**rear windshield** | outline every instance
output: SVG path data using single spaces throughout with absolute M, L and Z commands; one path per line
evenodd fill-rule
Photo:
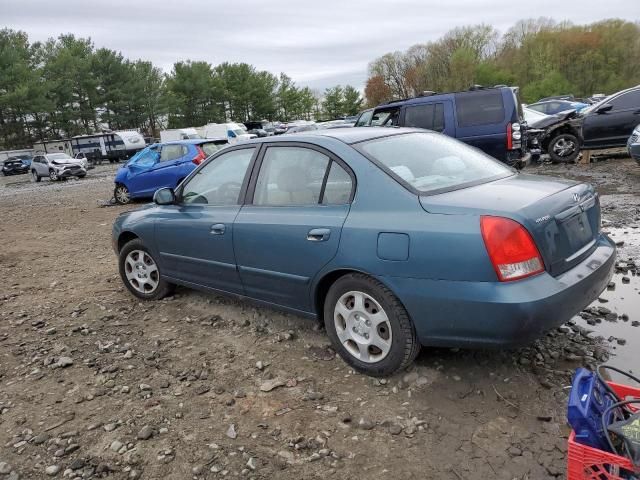
M 500 90 L 479 90 L 475 91 L 465 92 L 455 94 L 456 109 L 458 126 L 465 127 L 502 123 L 505 116 L 502 94 Z
M 513 171 L 503 164 L 480 151 L 445 135 L 425 132 L 396 135 L 372 140 L 358 144 L 358 148 L 406 186 L 419 192 L 432 194 L 447 190 L 451 190 L 486 182 L 512 175 Z

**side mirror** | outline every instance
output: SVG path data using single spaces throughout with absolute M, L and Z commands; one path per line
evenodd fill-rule
M 607 104 L 603 105 L 596 110 L 596 113 L 600 114 L 605 113 L 611 110 L 612 110 L 613 106 L 610 104 Z
M 157 205 L 170 205 L 175 203 L 176 198 L 173 189 L 165 187 L 158 190 L 154 193 L 153 200 Z

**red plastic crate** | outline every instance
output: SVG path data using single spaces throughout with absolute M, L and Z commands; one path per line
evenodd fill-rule
M 567 480 L 626 480 L 632 475 L 640 476 L 640 469 L 636 469 L 627 458 L 613 454 L 575 442 L 575 433 L 572 431 L 568 440 L 568 451 Z M 633 397 L 640 398 L 640 388 L 635 388 L 620 384 L 609 382 L 610 385 L 620 398 Z M 636 410 L 637 406 L 629 405 L 629 409 Z

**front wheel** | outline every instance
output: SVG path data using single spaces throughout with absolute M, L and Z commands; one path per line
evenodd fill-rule
M 32 170 L 31 173 L 31 181 L 36 183 L 41 181 L 41 177 L 37 174 L 36 170 Z
M 548 153 L 554 163 L 560 163 L 565 162 L 567 163 L 574 162 L 580 153 L 579 142 L 576 136 L 566 133 L 561 133 L 552 139 L 548 147 Z
M 148 300 L 160 300 L 174 291 L 174 285 L 167 282 L 162 278 L 160 268 L 149 250 L 140 239 L 134 239 L 125 244 L 119 254 L 119 270 L 122 281 L 130 292 L 135 296 L 141 299 Z
M 419 351 L 420 345 L 413 325 L 406 310 L 396 296 L 380 282 L 366 275 L 354 273 L 341 277 L 331 287 L 324 302 L 324 322 L 329 337 L 337 351 L 345 361 L 356 370 L 371 376 L 380 377 L 388 376 L 412 363 Z
M 51 181 L 58 181 L 60 178 L 56 171 L 53 169 L 52 168 L 49 172 L 49 177 Z
M 120 204 L 126 204 L 130 203 L 131 199 L 129 190 L 125 185 L 121 184 L 117 184 L 114 190 L 114 197 L 116 202 Z

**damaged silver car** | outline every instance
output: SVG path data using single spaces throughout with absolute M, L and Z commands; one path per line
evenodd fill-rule
M 71 177 L 82 178 L 86 176 L 87 172 L 87 166 L 81 159 L 74 159 L 65 153 L 52 153 L 50 154 L 36 154 L 32 161 L 30 171 L 32 181 L 36 182 L 40 182 L 42 177 L 47 177 L 52 181 L 59 181 Z

